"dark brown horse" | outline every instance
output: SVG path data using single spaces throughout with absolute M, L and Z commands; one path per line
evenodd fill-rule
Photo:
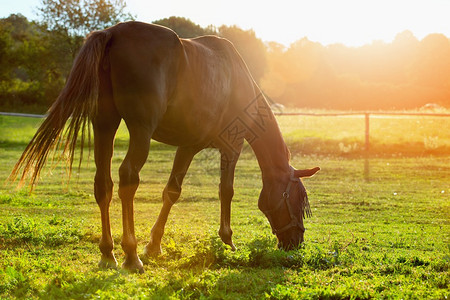
M 79 133 L 82 149 L 89 122 L 93 123 L 96 168 L 95 181 L 95 197 L 101 211 L 102 235 L 99 245 L 102 254 L 100 266 L 115 267 L 117 262 L 113 254 L 113 241 L 110 228 L 109 208 L 113 192 L 113 183 L 111 177 L 111 162 L 115 134 L 122 118 L 125 122 L 130 134 L 128 151 L 119 170 L 120 179 L 118 193 L 122 203 L 123 225 L 122 247 L 126 255 L 123 268 L 143 272 L 143 265 L 137 254 L 137 242 L 134 230 L 133 199 L 139 184 L 139 173 L 147 158 L 151 138 L 178 147 L 169 179 L 163 193 L 163 206 L 151 233 L 150 242 L 145 246 L 144 255 L 154 255 L 160 253 L 161 240 L 170 209 L 180 196 L 182 181 L 195 154 L 205 148 L 211 147 L 219 149 L 221 156 L 220 199 L 221 203 L 220 238 L 234 249 L 230 219 L 231 202 L 233 195 L 234 170 L 245 139 L 254 150 L 262 172 L 263 189 L 260 194 L 258 206 L 267 217 L 282 249 L 291 249 L 303 241 L 303 218 L 308 209 L 306 192 L 300 178 L 311 176 L 320 169 L 296 170 L 289 165 L 290 155 L 273 114 L 259 88 L 255 83 L 246 65 L 232 44 L 225 39 L 209 36 L 192 39 L 181 39 L 172 31 L 164 27 L 136 22 L 127 22 L 90 34 L 78 55 L 64 88 L 12 172 L 11 177 L 25 179 L 30 173 L 32 185 L 36 181 L 50 151 L 59 146 L 69 155 L 71 167 Z M 64 129 L 67 120 L 70 124 Z

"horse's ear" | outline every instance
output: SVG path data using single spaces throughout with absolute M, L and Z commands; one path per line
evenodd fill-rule
M 294 172 L 294 176 L 298 178 L 310 177 L 314 175 L 314 174 L 320 170 L 320 167 L 315 167 L 315 168 L 300 170 L 295 170 Z

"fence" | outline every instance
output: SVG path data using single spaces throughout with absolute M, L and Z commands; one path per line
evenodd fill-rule
M 353 116 L 358 115 L 365 116 L 365 150 L 367 153 L 370 149 L 370 115 L 391 116 L 419 116 L 442 117 L 450 117 L 450 113 L 425 113 L 403 112 L 378 112 L 374 111 L 372 112 L 354 112 L 332 113 L 316 113 L 294 112 L 275 112 L 275 115 L 280 116 L 303 116 L 326 117 Z M 4 112 L 0 112 L 0 115 L 11 116 L 25 117 L 38 118 L 42 118 L 46 115 L 34 114 L 14 113 Z
M 275 115 L 282 116 L 305 116 L 324 117 L 328 117 L 351 116 L 360 115 L 365 117 L 365 150 L 367 153 L 370 149 L 370 115 L 391 116 L 420 116 L 443 117 L 450 117 L 450 113 L 425 113 L 403 112 L 378 112 L 375 111 L 371 112 L 354 112 L 332 113 L 314 113 L 294 112 L 290 113 L 280 112 L 275 112 Z
M 395 112 L 381 112 L 373 111 L 371 112 L 354 112 L 332 113 L 316 113 L 294 112 L 275 112 L 275 115 L 280 116 L 303 116 L 326 117 L 353 116 L 359 115 L 365 117 L 365 150 L 367 153 L 370 149 L 370 115 L 389 116 L 419 116 L 442 117 L 450 117 L 450 113 L 435 113 Z M 38 118 L 42 118 L 46 115 L 34 114 L 12 113 L 6 112 L 0 112 L 0 115 L 11 116 L 25 117 Z
M 370 116 L 399 116 L 403 117 L 408 116 L 440 117 L 450 117 L 450 113 L 436 113 L 414 112 L 387 112 L 368 111 L 364 112 L 354 112 L 332 113 L 316 113 L 294 112 L 289 113 L 281 112 L 275 112 L 275 115 L 280 116 L 302 116 L 325 117 L 330 117 L 353 116 L 364 116 L 365 126 L 365 135 L 364 150 L 365 154 L 364 169 L 364 176 L 367 181 L 371 180 L 370 179 L 370 166 L 369 162 L 370 140 Z
M 366 154 L 364 172 L 365 177 L 369 180 L 369 172 L 370 172 L 368 155 L 370 150 L 370 116 L 413 116 L 436 117 L 450 117 L 450 113 L 437 113 L 415 112 L 389 112 L 367 111 L 360 112 L 353 112 L 331 113 L 318 113 L 296 112 L 273 112 L 278 116 L 301 116 L 324 117 L 330 117 L 353 116 L 364 116 L 365 124 L 365 135 L 364 150 Z M 46 115 L 33 114 L 13 113 L 0 112 L 0 115 L 21 117 L 42 118 Z

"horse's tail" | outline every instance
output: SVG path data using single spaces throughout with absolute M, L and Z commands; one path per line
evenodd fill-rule
M 9 179 L 14 181 L 23 169 L 20 178 L 20 185 L 31 174 L 30 183 L 31 187 L 36 182 L 49 154 L 53 150 L 62 149 L 62 157 L 66 156 L 69 163 L 69 174 L 71 173 L 78 136 L 81 131 L 81 145 L 80 165 L 87 131 L 90 142 L 89 122 L 96 115 L 99 86 L 99 69 L 102 63 L 106 46 L 111 37 L 111 33 L 107 31 L 97 31 L 89 35 L 74 62 L 64 88 L 49 110 L 48 115 L 35 134 L 12 171 Z M 69 119 L 69 124 L 64 131 L 66 123 Z

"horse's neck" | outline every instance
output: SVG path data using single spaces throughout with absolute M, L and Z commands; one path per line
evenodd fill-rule
M 255 154 L 262 172 L 263 181 L 278 179 L 284 174 L 289 171 L 289 153 L 275 118 L 270 110 L 270 115 L 264 124 L 264 127 L 258 125 L 254 126 L 252 131 L 255 135 L 252 140 L 248 140 Z

